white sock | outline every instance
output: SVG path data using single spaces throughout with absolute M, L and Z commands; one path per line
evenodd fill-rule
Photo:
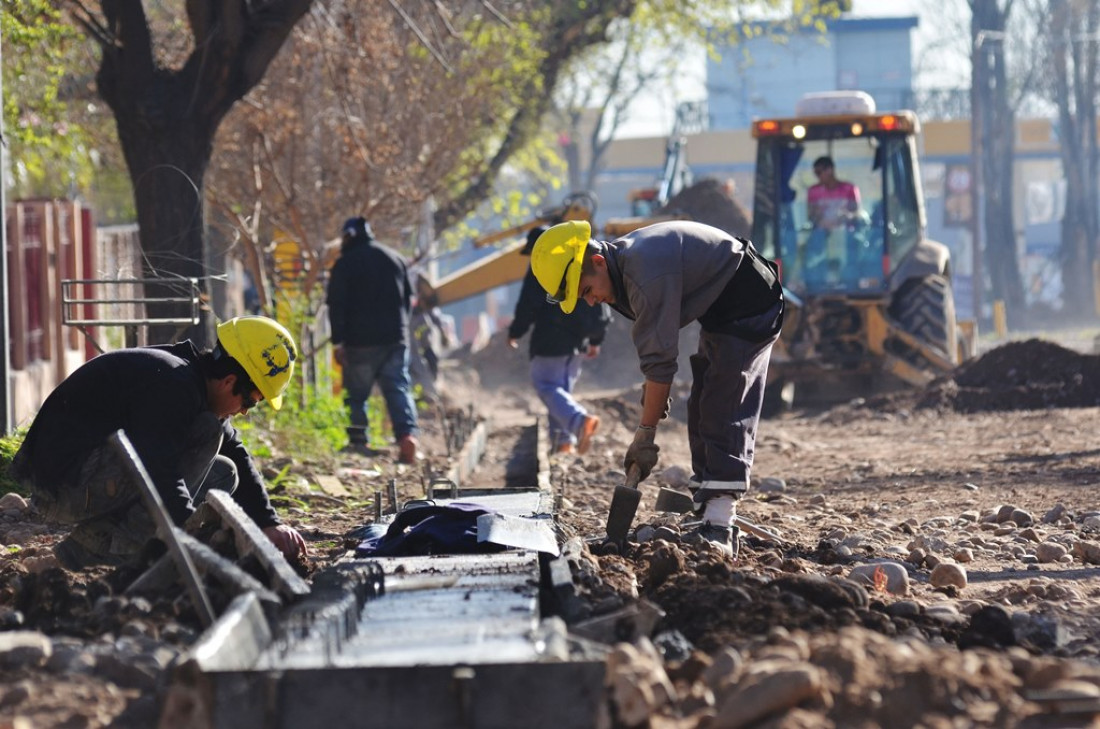
M 732 496 L 720 496 L 709 499 L 706 503 L 703 519 L 713 525 L 718 525 L 728 527 L 732 525 L 735 512 L 735 501 Z

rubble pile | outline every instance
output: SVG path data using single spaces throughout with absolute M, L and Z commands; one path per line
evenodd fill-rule
M 868 399 L 860 403 L 858 407 L 888 412 L 922 409 L 968 413 L 1040 409 L 1059 407 L 1079 408 L 1100 406 L 1100 355 L 1080 353 L 1044 339 L 1033 339 L 1009 342 L 959 366 L 948 375 L 937 379 L 922 389 L 899 392 Z
M 685 188 L 672 198 L 665 207 L 658 211 L 659 214 L 678 214 L 687 215 L 693 220 L 722 229 L 737 237 L 751 237 L 751 215 L 732 195 L 729 185 L 712 178 L 707 178 Z

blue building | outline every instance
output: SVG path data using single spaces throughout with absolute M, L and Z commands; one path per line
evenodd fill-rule
M 753 37 L 744 39 L 735 46 L 719 47 L 720 61 L 707 61 L 706 84 L 711 130 L 748 128 L 754 118 L 793 115 L 796 101 L 807 92 L 856 89 L 870 93 L 880 110 L 910 108 L 913 88 L 911 31 L 918 26 L 918 17 L 911 17 L 845 18 L 828 21 L 824 33 L 812 27 L 790 31 L 775 23 L 757 23 L 752 26 Z

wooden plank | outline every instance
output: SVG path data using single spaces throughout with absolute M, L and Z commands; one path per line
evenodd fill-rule
M 342 498 L 352 496 L 351 492 L 347 489 L 337 477 L 333 475 L 321 474 L 315 474 L 314 477 L 318 485 L 324 493 L 330 496 Z

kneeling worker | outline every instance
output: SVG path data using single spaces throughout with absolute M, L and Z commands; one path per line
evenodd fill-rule
M 785 300 L 775 265 L 757 253 L 751 243 L 699 222 L 671 221 L 643 227 L 611 242 L 592 241 L 590 225 L 583 221 L 570 221 L 551 227 L 539 238 L 532 253 L 532 268 L 543 289 L 569 314 L 581 298 L 591 305 L 605 303 L 634 322 L 631 334 L 645 379 L 641 420 L 624 459 L 624 468 L 637 467 L 643 480 L 657 464 L 656 427 L 667 414 L 670 390 L 677 368 L 679 329 L 696 320 L 702 325 L 698 349 L 691 359 L 693 381 L 688 403 L 688 432 L 692 461 L 695 510 L 703 513 L 703 523 L 687 539 L 708 541 L 736 557 L 738 530 L 734 527 L 735 503 L 747 491 L 771 348 L 780 333 Z
M 201 351 L 191 342 L 125 349 L 99 355 L 78 368 L 51 393 L 35 418 L 12 464 L 13 476 L 30 488 L 35 504 L 48 521 L 76 526 L 54 549 L 61 565 L 73 570 L 96 564 L 118 565 L 137 555 L 156 530 L 135 485 L 106 441 L 116 430 L 123 430 L 135 448 L 174 523 L 182 525 L 211 487 L 227 491 L 279 550 L 290 559 L 306 553 L 305 539 L 294 529 L 282 523 L 270 503 L 263 480 L 229 419 L 266 400 L 277 410 L 293 373 L 297 350 L 289 331 L 275 321 L 258 315 L 232 319 L 218 326 L 215 348 Z

